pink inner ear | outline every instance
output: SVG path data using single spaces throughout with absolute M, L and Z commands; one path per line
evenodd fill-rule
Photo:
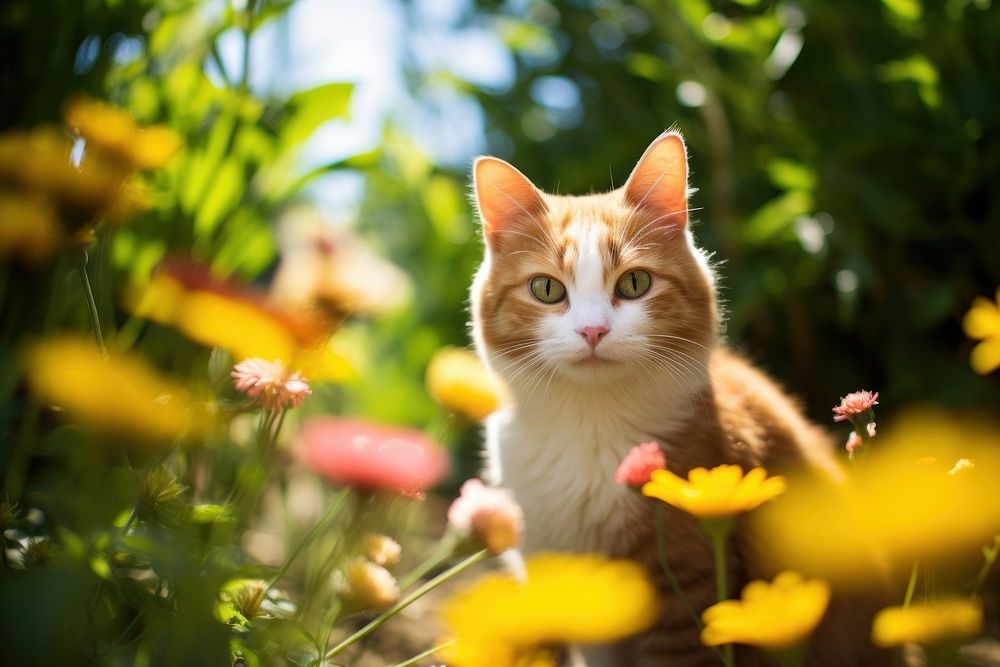
M 474 167 L 474 178 L 475 196 L 484 227 L 486 238 L 491 244 L 497 241 L 497 234 L 519 221 L 535 219 L 545 211 L 545 204 L 538 189 L 518 170 L 503 160 L 491 157 L 482 157 L 477 160 Z
M 647 209 L 657 217 L 658 224 L 684 227 L 687 222 L 687 160 L 686 149 L 682 138 L 677 132 L 667 132 L 656 139 L 647 149 L 637 164 L 624 187 L 624 201 L 633 206 Z

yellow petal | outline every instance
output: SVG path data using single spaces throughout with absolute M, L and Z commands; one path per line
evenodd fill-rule
M 963 328 L 967 336 L 976 339 L 983 339 L 996 336 L 1000 338 L 1000 309 L 997 304 L 983 297 L 977 297 L 973 302 L 970 309 L 963 318 Z
M 1000 366 L 1000 337 L 994 337 L 985 340 L 975 346 L 972 351 L 970 357 L 970 364 L 975 372 L 982 375 L 985 375 L 990 373 Z

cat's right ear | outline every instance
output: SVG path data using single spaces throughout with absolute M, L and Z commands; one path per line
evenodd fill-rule
M 545 212 L 546 207 L 540 191 L 517 169 L 503 160 L 494 157 L 484 156 L 476 159 L 473 169 L 473 179 L 475 199 L 483 225 L 484 235 L 488 244 L 492 247 L 496 247 L 504 231 L 509 231 L 519 223 L 535 221 Z

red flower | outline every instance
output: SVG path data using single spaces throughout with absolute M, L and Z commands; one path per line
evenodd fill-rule
M 306 423 L 298 434 L 296 447 L 299 458 L 315 471 L 335 482 L 368 489 L 387 489 L 412 496 L 440 481 L 448 470 L 448 458 L 444 451 L 420 432 L 409 429 L 381 426 L 354 419 L 329 417 L 314 419 Z
M 851 393 L 841 399 L 840 405 L 831 408 L 835 415 L 833 421 L 838 422 L 847 420 L 854 416 L 862 414 L 873 408 L 873 406 L 878 405 L 878 392 L 872 392 L 865 390 Z
M 666 468 L 666 459 L 658 443 L 654 442 L 648 442 L 634 446 L 622 461 L 615 474 L 615 482 L 638 488 L 650 481 L 651 474 L 654 470 Z

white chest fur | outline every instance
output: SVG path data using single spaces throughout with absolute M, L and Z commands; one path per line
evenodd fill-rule
M 601 552 L 620 556 L 630 548 L 629 536 L 635 534 L 636 522 L 642 521 L 642 499 L 632 490 L 614 482 L 614 472 L 631 447 L 643 441 L 662 441 L 689 409 L 687 400 L 678 387 L 641 387 L 623 381 L 621 386 L 583 386 L 567 382 L 553 382 L 518 410 L 513 409 L 495 414 L 487 423 L 487 469 L 492 482 L 511 489 L 525 512 L 526 530 L 523 549 L 526 553 L 548 550 L 576 552 Z

